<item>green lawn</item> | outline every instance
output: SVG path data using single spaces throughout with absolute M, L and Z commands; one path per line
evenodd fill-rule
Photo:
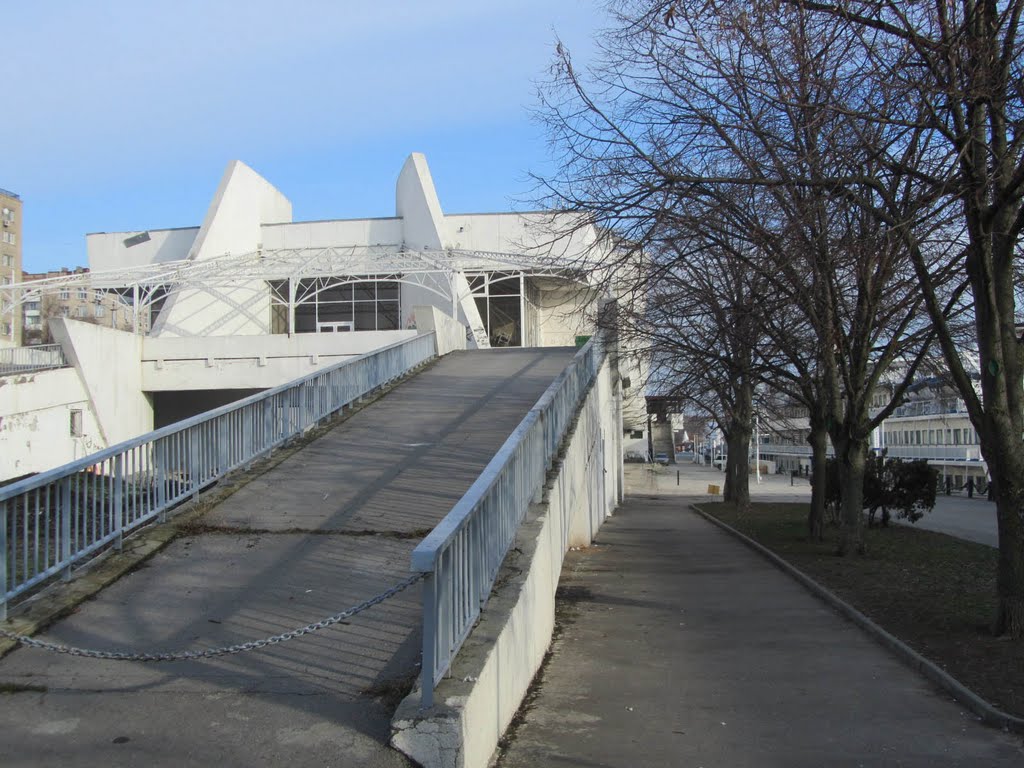
M 826 541 L 817 543 L 807 539 L 806 504 L 754 504 L 748 513 L 740 514 L 731 503 L 702 504 L 701 508 L 761 543 L 860 610 L 998 708 L 1018 716 L 1024 716 L 1024 644 L 993 637 L 988 629 L 995 612 L 996 549 L 928 531 L 902 526 L 866 529 L 867 555 L 836 557 L 836 529 L 826 529 Z

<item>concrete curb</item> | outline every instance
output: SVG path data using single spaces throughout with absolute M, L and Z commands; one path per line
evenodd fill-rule
M 852 606 L 766 547 L 693 504 L 689 508 L 763 556 L 802 585 L 810 592 L 845 617 L 869 633 L 880 643 L 894 653 L 912 668 L 947 692 L 987 724 L 1018 733 L 1024 733 L 1024 719 L 1002 712 L 976 694 L 935 664 L 921 655 Z
M 182 535 L 189 535 L 187 527 L 256 478 L 272 470 L 303 448 L 392 391 L 396 386 L 433 365 L 441 358 L 435 357 L 370 393 L 323 422 L 310 428 L 262 458 L 255 459 L 250 469 L 239 469 L 225 475 L 216 485 L 201 493 L 198 499 L 185 502 L 169 513 L 167 522 L 153 522 L 126 536 L 121 551 L 111 550 L 83 564 L 69 582 L 56 582 L 14 606 L 8 620 L 0 624 L 6 630 L 25 636 L 33 636 L 74 611 L 76 607 L 148 560 Z M 22 645 L 18 641 L 0 637 L 0 660 Z

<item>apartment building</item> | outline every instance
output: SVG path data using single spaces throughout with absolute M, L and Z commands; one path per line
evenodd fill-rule
M 48 320 L 54 317 L 65 317 L 127 331 L 134 330 L 134 317 L 130 301 L 126 301 L 119 292 L 99 290 L 81 284 L 64 286 L 58 290 L 31 297 L 22 304 L 25 346 L 50 343 Z M 24 273 L 21 280 L 26 284 L 45 279 L 87 274 L 89 270 L 84 267 L 74 267 L 40 273 Z M 140 317 L 141 331 L 147 331 L 148 317 Z
M 970 421 L 964 402 L 952 388 L 940 378 L 925 378 L 911 386 L 903 403 L 871 434 L 870 449 L 876 452 L 884 451 L 888 457 L 907 460 L 924 459 L 938 470 L 944 487 L 947 477 L 953 489 L 960 489 L 970 477 L 976 485 L 983 485 L 989 470 L 981 454 L 979 437 Z M 806 439 L 809 431 L 806 409 L 792 405 L 774 418 L 762 421 L 760 453 L 762 457 L 776 462 L 776 466 L 783 471 L 797 470 L 804 474 L 810 470 L 811 451 Z M 879 392 L 872 400 L 872 409 L 881 408 L 890 398 L 889 392 Z M 830 443 L 827 454 L 833 455 Z
M 0 285 L 9 285 L 21 282 L 22 214 L 22 202 L 20 196 L 7 190 L 0 188 Z M 21 315 L 7 296 L 0 297 L 0 348 L 20 345 L 21 335 Z

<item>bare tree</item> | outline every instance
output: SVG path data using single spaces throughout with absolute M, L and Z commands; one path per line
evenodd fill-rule
M 657 247 L 680 232 L 719 231 L 721 241 L 740 240 L 726 250 L 765 280 L 757 298 L 767 304 L 772 293 L 799 308 L 816 337 L 816 358 L 805 363 L 819 378 L 802 393 L 811 398 L 818 442 L 823 421 L 841 458 L 844 508 L 840 553 L 863 549 L 861 499 L 869 434 L 897 404 L 930 343 L 930 328 L 919 322 L 920 299 L 904 242 L 892 227 L 908 227 L 909 211 L 935 206 L 907 174 L 878 175 L 871 126 L 843 104 L 885 103 L 889 95 L 869 76 L 856 39 L 835 33 L 834 24 L 815 23 L 805 11 L 778 3 L 704 1 L 692 4 L 617 2 L 617 28 L 604 39 L 604 62 L 584 80 L 560 46 L 555 83 L 545 92 L 545 118 L 561 155 L 561 172 L 546 182 L 556 206 L 585 210 L 595 223 L 624 232 L 637 247 Z M 900 195 L 904 211 L 896 222 L 863 213 L 862 205 L 837 192 L 835 178 L 859 178 L 870 195 L 879 179 L 885 192 Z M 903 376 L 887 402 L 877 403 L 878 382 L 899 362 Z M 938 265 L 942 254 L 932 253 L 929 269 Z
M 886 174 L 910 174 L 937 202 L 953 202 L 964 231 L 960 244 L 935 243 L 908 226 L 903 234 L 952 379 L 964 400 L 994 481 L 999 528 L 998 613 L 994 622 L 996 632 L 1024 639 L 1024 364 L 1018 314 L 1021 233 L 1024 228 L 1024 99 L 1021 28 L 1024 0 L 837 0 L 833 2 L 789 0 L 789 4 L 812 12 L 861 41 L 861 57 L 870 61 L 876 81 L 888 83 L 903 110 L 895 115 L 863 109 L 858 116 L 888 138 L 877 146 L 876 160 Z M 972 345 L 961 344 L 946 317 L 947 276 L 930 270 L 929 257 L 938 248 L 946 248 L 955 262 L 973 312 L 974 337 Z M 871 185 L 869 196 L 852 190 L 850 179 L 839 179 L 836 186 L 871 213 L 898 226 L 907 222 L 898 191 Z M 975 389 L 975 373 L 980 379 L 980 393 Z

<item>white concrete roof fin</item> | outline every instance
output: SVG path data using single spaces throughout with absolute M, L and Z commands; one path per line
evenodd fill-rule
M 399 175 L 396 187 L 396 215 L 402 219 L 403 240 L 408 247 L 416 250 L 427 249 L 442 250 L 449 246 L 445 219 L 425 157 L 422 153 L 413 152 L 406 160 Z
M 210 261 L 231 253 L 255 255 L 262 240 L 261 224 L 292 221 L 292 207 L 290 201 L 269 182 L 241 161 L 233 160 L 228 163 L 189 254 L 189 259 L 195 262 Z M 208 334 L 213 327 L 219 335 L 269 333 L 267 321 L 251 319 L 264 316 L 263 309 L 255 304 L 266 304 L 269 317 L 269 289 L 254 282 L 250 287 L 253 292 L 267 294 L 261 298 L 245 297 L 250 321 L 240 319 L 239 307 L 226 304 L 216 310 L 208 297 L 203 298 L 202 291 L 188 291 L 170 295 L 152 326 L 151 336 L 171 335 Z M 221 317 L 212 316 L 219 310 Z

